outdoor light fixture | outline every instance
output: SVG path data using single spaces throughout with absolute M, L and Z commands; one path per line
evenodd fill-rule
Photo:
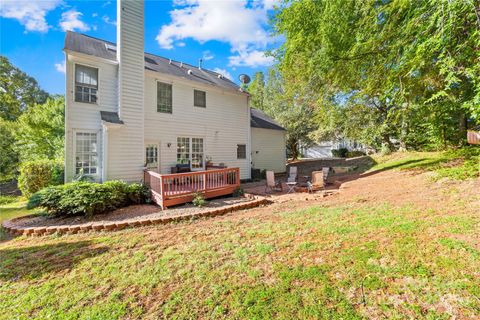
M 169 148 L 171 147 L 171 143 L 169 141 L 167 144 L 168 149 Z

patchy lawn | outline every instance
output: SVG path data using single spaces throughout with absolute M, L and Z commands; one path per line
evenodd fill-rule
M 444 152 L 408 152 L 402 153 L 398 152 L 387 156 L 375 156 L 374 159 L 379 163 L 370 170 L 373 171 L 378 170 L 401 169 L 415 169 L 425 171 L 431 171 L 434 180 L 438 180 L 442 178 L 449 178 L 457 180 L 462 180 L 471 178 L 480 177 L 480 147 L 476 146 L 469 146 L 461 149 Z
M 480 317 L 480 200 L 478 179 L 456 182 L 432 182 L 427 174 L 401 170 L 384 170 L 346 183 L 339 194 L 330 198 L 305 201 L 300 194 L 290 201 L 210 219 L 108 233 L 97 233 L 45 238 L 18 238 L 0 243 L 0 319 L 25 318 L 80 318 L 84 319 L 149 318 L 245 318 L 251 319 L 280 318 L 286 319 L 301 318 L 348 319 L 364 318 L 425 319 L 448 319 L 453 316 L 464 319 L 474 319 Z M 400 182 L 414 181 L 418 189 L 411 192 L 411 186 Z M 389 180 L 391 190 L 385 190 L 385 185 Z M 396 161 L 404 161 L 391 158 L 390 167 Z M 390 165 L 386 162 L 380 164 L 385 169 Z

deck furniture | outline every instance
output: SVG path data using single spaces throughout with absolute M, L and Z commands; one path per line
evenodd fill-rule
M 153 201 L 164 209 L 170 206 L 186 203 L 192 201 L 196 193 L 202 193 L 205 198 L 211 198 L 231 194 L 240 186 L 240 168 L 225 168 L 223 169 L 209 170 L 170 174 L 160 174 L 149 170 L 145 170 L 144 175 L 144 182 L 150 189 L 151 196 Z
M 287 194 L 288 193 L 295 192 L 295 187 L 296 187 L 298 183 L 296 181 L 292 182 L 288 182 L 287 180 L 286 184 L 288 188 Z
M 188 163 L 186 164 L 176 164 L 176 166 L 175 167 L 171 167 L 171 172 L 172 174 L 179 173 L 191 172 L 190 164 Z
M 308 192 L 311 193 L 320 190 L 325 187 L 324 175 L 323 170 L 321 171 L 314 171 L 312 172 L 312 176 L 311 183 L 309 180 L 307 183 Z
M 477 130 L 468 130 L 467 135 L 467 139 L 469 144 L 473 144 L 480 145 L 480 126 L 475 129 Z
M 276 181 L 275 179 L 274 172 L 272 171 L 266 171 L 266 180 L 265 193 L 267 193 L 268 189 L 269 189 L 274 192 L 277 191 L 283 191 L 283 189 L 281 181 Z
M 293 166 L 289 168 L 289 175 L 287 179 L 287 182 L 297 182 L 297 167 L 295 166 Z

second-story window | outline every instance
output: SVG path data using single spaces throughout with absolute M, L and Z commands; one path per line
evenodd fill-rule
M 76 64 L 75 67 L 75 102 L 96 103 L 97 99 L 98 81 L 98 69 L 90 67 Z
M 172 113 L 172 85 L 167 83 L 157 82 L 157 112 L 168 113 Z
M 195 107 L 199 107 L 206 108 L 206 91 L 194 90 L 194 105 Z

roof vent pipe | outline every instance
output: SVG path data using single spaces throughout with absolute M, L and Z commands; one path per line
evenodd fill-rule
M 180 63 L 180 68 L 183 68 L 183 62 Z
M 172 61 L 173 60 L 169 59 L 169 63 L 171 66 L 172 62 Z
M 220 79 L 222 79 L 224 77 L 220 74 L 219 73 L 217 77 Z
M 190 75 L 192 75 L 193 71 L 190 69 L 186 72 Z
M 203 59 L 199 59 L 199 67 L 197 68 L 202 69 Z

